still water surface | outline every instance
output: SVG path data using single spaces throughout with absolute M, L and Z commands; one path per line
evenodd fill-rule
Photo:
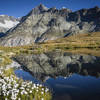
M 58 76 L 60 77 L 54 78 L 49 78 L 43 83 L 50 88 L 53 93 L 54 97 L 53 96 L 54 100 L 100 100 L 100 78 L 98 78 L 91 76 L 82 76 L 78 74 L 73 74 L 72 76 L 65 78 L 67 77 Z M 36 79 L 37 78 L 35 78 L 30 74 L 29 73 L 22 70 L 16 70 L 15 73 L 18 77 L 23 78 L 25 80 L 33 81 L 33 82 L 37 83 L 41 83 L 41 81 Z
M 34 55 L 21 55 L 18 57 L 16 57 L 16 61 L 17 61 L 24 67 L 21 67 L 25 70 L 19 70 L 21 69 L 15 70 L 15 74 L 19 77 L 24 79 L 25 80 L 33 81 L 33 82 L 37 83 L 41 83 L 47 86 L 51 89 L 53 96 L 53 100 L 100 100 L 100 62 L 100 58 L 98 57 L 86 55 L 77 55 L 66 53 L 57 53 L 53 52 L 55 53 L 42 54 Z

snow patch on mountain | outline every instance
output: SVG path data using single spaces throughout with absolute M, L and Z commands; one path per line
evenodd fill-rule
M 9 29 L 16 26 L 20 21 L 20 19 L 16 18 L 15 17 L 2 14 L 1 16 L 0 14 L 0 35 L 2 33 L 6 33 Z
M 6 28 L 10 28 L 9 29 L 18 24 L 20 22 L 17 21 L 13 22 L 15 21 L 5 20 L 4 23 L 1 23 L 0 21 L 0 27 Z
M 0 16 L 4 17 L 6 15 L 0 15 Z

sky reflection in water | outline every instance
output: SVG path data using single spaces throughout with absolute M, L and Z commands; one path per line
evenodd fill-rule
M 100 78 L 98 78 L 91 76 L 83 76 L 78 74 L 74 74 L 71 76 L 66 78 L 61 76 L 58 77 L 54 79 L 55 78 L 49 78 L 46 80 L 44 84 L 50 87 L 54 95 L 54 100 L 100 100 Z M 15 73 L 17 76 L 23 78 L 24 80 L 28 80 L 32 81 L 36 83 L 37 83 L 42 81 L 38 80 L 31 75 L 29 73 L 22 70 L 16 70 Z

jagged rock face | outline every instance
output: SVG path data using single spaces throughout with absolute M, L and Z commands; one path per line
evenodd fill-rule
M 84 9 L 74 12 L 68 9 L 61 9 L 59 10 L 55 8 L 51 8 L 49 9 L 44 6 L 42 4 L 37 7 L 33 9 L 32 10 L 30 13 L 23 17 L 22 18 L 20 22 L 16 27 L 9 30 L 7 35 L 0 40 L 0 44 L 6 46 L 14 46 L 25 45 L 30 44 L 36 42 L 43 42 L 48 40 L 52 40 L 63 37 L 75 34 L 82 33 L 92 32 L 96 31 L 100 31 L 100 8 L 97 7 L 89 9 Z
M 100 72 L 100 57 L 98 57 L 87 55 L 74 54 L 61 52 L 47 52 L 49 53 L 38 54 L 34 55 L 36 54 L 25 54 L 25 55 L 23 54 L 19 55 L 14 58 L 22 67 L 24 70 L 28 71 L 34 75 L 37 75 L 38 73 L 43 75 L 51 75 L 51 76 L 60 74 L 64 72 L 64 70 L 66 74 L 72 73 L 85 74 L 94 75 L 94 76 L 98 73 L 96 72 Z
M 0 15 L 0 33 L 4 32 L 4 33 L 8 30 L 13 27 L 19 23 L 19 20 L 11 16 L 4 15 Z

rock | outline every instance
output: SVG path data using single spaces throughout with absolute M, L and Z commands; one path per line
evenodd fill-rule
M 27 15 L 22 17 L 19 24 L 15 27 L 11 29 L 7 32 L 7 35 L 3 36 L 0 40 L 0 45 L 7 46 L 17 46 L 31 44 L 40 42 L 44 42 L 48 40 L 54 40 L 63 37 L 69 36 L 75 34 L 83 33 L 94 32 L 100 31 L 100 8 L 98 7 L 96 7 L 88 9 L 83 9 L 73 12 L 69 9 L 66 8 L 62 9 L 58 9 L 54 7 L 52 8 L 48 8 L 41 4 L 40 5 L 32 9 Z

